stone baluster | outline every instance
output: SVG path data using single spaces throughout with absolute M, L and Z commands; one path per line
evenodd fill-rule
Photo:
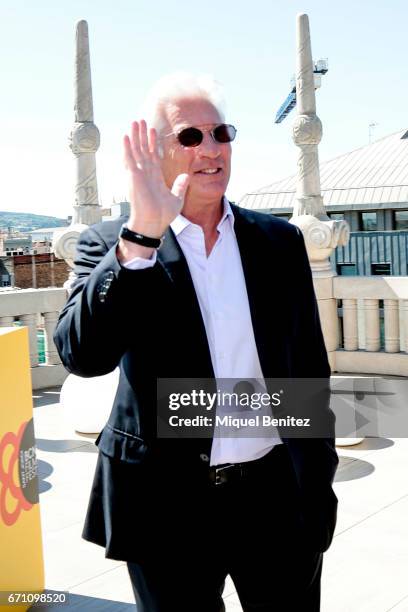
M 380 350 L 380 324 L 379 299 L 366 299 L 364 301 L 365 336 L 365 351 L 375 352 Z
M 403 334 L 400 335 L 403 336 L 403 344 L 400 349 L 407 353 L 408 353 L 408 300 L 401 300 L 401 309 L 402 317 L 401 315 Z
M 343 335 L 344 349 L 348 351 L 353 351 L 358 350 L 358 329 L 357 306 L 357 299 L 342 299 L 343 317 Z
M 45 357 L 47 365 L 55 365 L 61 363 L 56 347 L 53 340 L 53 336 L 56 326 L 58 320 L 59 312 L 43 312 L 44 320 L 44 335 L 45 353 Z
M 12 327 L 14 322 L 14 316 L 4 316 L 0 317 L 0 327 Z
M 398 300 L 384 299 L 384 317 L 385 339 L 385 352 L 390 353 L 400 352 L 399 316 Z
M 39 362 L 38 352 L 37 337 L 37 326 L 36 328 L 37 315 L 32 313 L 28 314 L 20 315 L 20 320 L 23 326 L 27 326 L 28 328 L 29 339 L 30 361 L 31 367 L 38 366 Z

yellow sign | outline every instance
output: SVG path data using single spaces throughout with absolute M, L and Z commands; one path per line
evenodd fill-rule
M 44 588 L 44 575 L 39 502 L 37 465 L 33 421 L 31 378 L 29 356 L 28 331 L 24 326 L 20 328 L 0 328 L 0 588 L 2 604 L 7 591 L 15 601 L 24 601 L 24 592 L 30 591 L 41 592 Z M 28 604 L 8 606 L 0 605 L 0 611 L 6 610 L 25 611 L 31 606 Z

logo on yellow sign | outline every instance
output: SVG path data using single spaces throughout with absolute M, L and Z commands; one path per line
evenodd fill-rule
M 10 526 L 16 523 L 22 511 L 29 511 L 34 504 L 38 502 L 38 478 L 33 419 L 22 423 L 17 432 L 7 432 L 0 440 L 0 518 L 5 525 Z

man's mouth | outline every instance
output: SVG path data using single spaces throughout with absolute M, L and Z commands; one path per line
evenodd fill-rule
M 194 173 L 199 174 L 214 175 L 219 173 L 223 169 L 219 168 L 205 168 Z

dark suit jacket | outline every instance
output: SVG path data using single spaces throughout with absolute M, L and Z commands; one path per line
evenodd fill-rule
M 180 440 L 158 439 L 156 435 L 156 378 L 210 378 L 214 376 L 204 324 L 186 260 L 171 230 L 167 234 L 156 263 L 152 268 L 134 271 L 121 267 L 115 255 L 120 226 L 126 218 L 96 224 L 83 232 L 78 242 L 75 272 L 77 276 L 72 292 L 60 316 L 54 339 L 62 360 L 68 371 L 83 377 L 104 375 L 120 365 L 120 379 L 110 419 L 97 439 L 99 455 L 83 537 L 106 547 L 106 557 L 136 562 L 148 554 L 155 538 L 165 538 L 169 532 L 168 505 L 184 527 L 194 510 L 192 505 L 186 505 L 186 492 L 201 510 L 206 501 L 196 485 L 203 472 L 203 457 L 208 461 L 212 444 L 210 439 Z M 302 234 L 295 226 L 273 216 L 246 210 L 233 205 L 235 229 L 244 271 L 256 343 L 264 378 L 328 378 L 330 374 L 313 287 L 311 272 Z M 284 439 L 290 454 L 299 487 L 299 504 L 305 527 L 315 550 L 325 551 L 331 543 L 336 521 L 337 500 L 331 487 L 338 462 L 332 433 L 329 437 L 317 439 Z M 326 401 L 323 410 L 333 420 Z M 192 521 L 189 528 L 198 530 Z

